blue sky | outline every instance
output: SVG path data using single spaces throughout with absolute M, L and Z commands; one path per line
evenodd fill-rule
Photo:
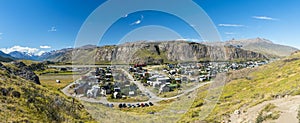
M 85 20 L 97 7 L 103 4 L 104 0 L 0 0 L 0 47 L 2 51 L 9 52 L 15 50 L 32 52 L 37 54 L 42 52 L 74 46 L 77 34 Z M 300 0 L 290 0 L 286 1 L 280 0 L 194 0 L 208 15 L 212 20 L 219 32 L 223 40 L 228 40 L 233 38 L 238 39 L 254 38 L 259 37 L 269 39 L 276 43 L 293 46 L 300 48 L 299 30 L 300 24 Z M 113 24 L 109 30 L 105 34 L 99 45 L 114 44 L 118 44 L 122 38 L 123 41 L 136 40 L 167 40 L 180 38 L 170 32 L 181 34 L 182 38 L 195 39 L 200 39 L 191 26 L 180 19 L 167 13 L 156 11 L 141 11 L 125 15 Z M 130 6 L 131 2 L 126 5 L 120 5 L 120 7 Z M 129 31 L 134 31 L 129 35 L 125 36 Z M 155 30 L 152 34 L 151 29 Z M 147 25 L 147 28 L 141 29 Z

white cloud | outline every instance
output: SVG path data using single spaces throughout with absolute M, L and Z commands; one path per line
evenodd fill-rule
M 47 31 L 50 32 L 56 32 L 57 30 L 55 26 L 53 26 L 53 28 L 52 26 L 50 30 Z
M 220 24 L 217 26 L 224 27 L 244 27 L 244 25 L 234 24 Z
M 142 14 L 140 19 L 136 21 L 129 25 L 137 25 L 141 23 L 144 17 Z
M 276 19 L 271 17 L 265 16 L 254 16 L 251 18 L 262 20 L 278 20 Z
M 202 40 L 197 39 L 185 38 L 181 39 L 176 39 L 176 41 L 187 41 L 196 42 L 200 42 Z
M 19 46 L 14 46 L 10 48 L 1 48 L 0 50 L 4 52 L 5 53 L 9 53 L 14 51 L 25 52 L 35 54 L 40 50 L 36 48 L 25 47 Z
M 237 33 L 231 32 L 225 32 L 226 35 L 235 35 Z
M 130 25 L 136 25 L 141 23 L 141 20 L 138 20 L 136 21 Z
M 45 46 L 40 46 L 40 48 L 45 49 L 50 49 L 51 47 L 52 46 L 48 46 L 44 45 Z

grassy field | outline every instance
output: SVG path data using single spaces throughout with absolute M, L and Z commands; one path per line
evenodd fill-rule
M 177 96 L 177 95 L 182 94 L 182 90 L 175 89 L 175 90 L 169 92 L 165 92 L 157 95 L 160 97 L 165 98 Z
M 228 119 L 229 115 L 233 113 L 237 109 L 245 110 L 250 107 L 254 106 L 262 102 L 267 100 L 271 100 L 279 96 L 292 95 L 300 95 L 300 53 L 298 53 L 286 58 L 255 69 L 246 69 L 228 74 L 228 79 L 218 103 L 208 117 L 206 117 L 205 121 L 210 122 L 220 122 L 224 120 Z M 203 98 L 206 96 L 205 92 L 200 92 L 192 107 L 188 112 L 181 120 L 183 122 L 190 122 L 194 121 L 199 120 L 197 113 L 201 111 L 202 106 L 204 102 Z
M 81 75 L 69 75 L 53 74 L 44 74 L 39 76 L 41 84 L 42 85 L 50 89 L 57 90 L 59 90 L 65 87 L 71 83 L 75 81 L 73 80 L 79 79 Z M 60 80 L 60 83 L 56 83 L 56 80 Z

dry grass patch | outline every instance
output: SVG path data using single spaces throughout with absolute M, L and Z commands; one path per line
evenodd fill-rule
M 81 75 L 68 75 L 52 74 L 44 74 L 39 76 L 41 84 L 42 85 L 50 89 L 57 90 L 59 90 L 67 86 L 68 85 L 81 77 Z M 56 80 L 60 80 L 60 83 L 56 83 Z

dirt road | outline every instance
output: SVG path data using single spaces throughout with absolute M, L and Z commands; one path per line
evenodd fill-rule
M 270 103 L 275 105 L 276 106 L 275 110 L 282 112 L 281 113 L 279 118 L 275 120 L 270 121 L 266 121 L 263 123 L 298 123 L 299 121 L 297 118 L 298 112 L 298 108 L 300 104 L 300 96 L 287 96 L 289 97 L 285 97 L 278 99 L 267 101 L 264 102 L 248 109 L 246 112 L 247 113 L 241 113 L 240 115 L 234 114 L 231 115 L 231 119 L 232 123 L 255 123 L 257 117 L 259 112 L 267 105 L 270 104 Z

